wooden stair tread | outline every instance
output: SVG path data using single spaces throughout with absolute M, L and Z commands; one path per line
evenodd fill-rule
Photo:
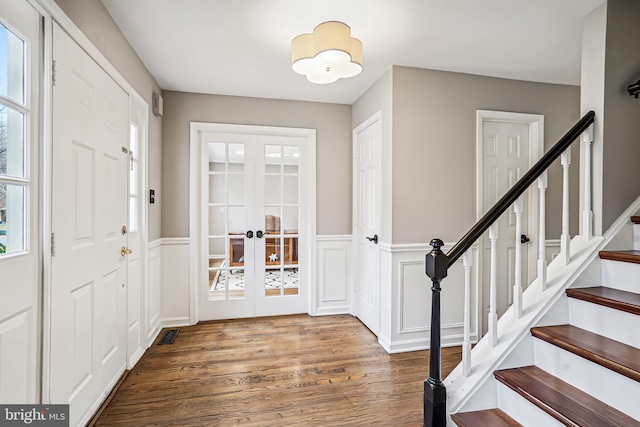
M 495 378 L 565 425 L 587 427 L 622 426 L 640 426 L 640 422 L 611 407 L 541 369 L 535 366 L 527 366 L 525 367 L 494 371 Z
M 640 216 L 631 216 L 631 222 L 635 224 L 640 224 Z
M 640 251 L 634 250 L 621 250 L 617 251 L 599 251 L 599 255 L 601 259 L 619 261 L 632 263 L 636 263 L 640 264 Z
M 530 329 L 533 336 L 555 345 L 565 350 L 577 355 L 636 381 L 640 381 L 640 349 L 616 341 L 570 325 L 560 325 L 556 326 L 538 327 Z
M 566 290 L 567 296 L 608 307 L 638 315 L 640 315 L 640 294 L 604 287 L 592 287 L 590 288 L 571 288 Z
M 510 417 L 500 409 L 488 409 L 490 410 L 485 410 L 465 412 L 451 415 L 451 418 L 458 427 L 478 427 L 482 426 L 501 427 L 522 427 L 522 425 Z

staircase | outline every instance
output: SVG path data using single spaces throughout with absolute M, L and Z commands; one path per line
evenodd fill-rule
M 619 251 L 599 251 L 599 260 L 594 262 L 593 269 L 601 271 L 599 286 L 569 288 L 553 309 L 556 313 L 555 318 L 566 320 L 565 324 L 548 324 L 543 320 L 530 330 L 530 339 L 523 344 L 523 351 L 533 351 L 531 365 L 495 370 L 493 374 L 497 396 L 497 408 L 458 412 L 450 416 L 456 425 L 468 427 L 473 426 L 640 426 L 640 264 L 640 250 Z M 640 236 L 640 217 L 632 216 L 634 235 Z M 635 237 L 634 247 L 640 245 L 640 239 Z M 577 287 L 586 285 L 578 282 Z M 484 406 L 480 403 L 471 406 Z

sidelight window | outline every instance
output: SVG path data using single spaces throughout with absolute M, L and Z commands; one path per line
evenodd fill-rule
M 30 110 L 25 100 L 27 89 L 25 81 L 26 69 L 26 42 L 4 25 L 0 24 L 0 256 L 26 250 L 27 199 L 30 185 L 27 163 L 27 124 L 30 118 Z

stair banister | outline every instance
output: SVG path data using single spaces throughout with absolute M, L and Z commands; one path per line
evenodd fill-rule
M 441 334 L 440 303 L 441 281 L 447 277 L 448 270 L 515 201 L 528 189 L 531 184 L 544 174 L 550 165 L 563 153 L 568 149 L 572 142 L 579 138 L 594 122 L 595 116 L 594 111 L 589 111 L 546 153 L 533 166 L 451 249 L 446 255 L 441 249 L 444 244 L 441 239 L 433 239 L 430 243 L 433 249 L 426 256 L 425 263 L 427 276 L 432 280 L 432 306 L 430 336 L 430 369 L 429 376 L 424 383 L 424 427 L 445 427 L 447 418 L 446 409 L 446 390 L 441 377 Z M 539 238 L 544 240 L 544 235 Z

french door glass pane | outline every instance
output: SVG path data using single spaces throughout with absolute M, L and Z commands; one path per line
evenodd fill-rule
M 0 104 L 0 175 L 25 178 L 25 118 L 23 114 L 7 106 Z
M 209 255 L 209 300 L 222 300 L 243 299 L 245 295 L 245 237 L 244 233 L 246 228 L 244 144 L 234 143 L 213 142 L 209 144 L 208 168 L 209 172 L 209 200 L 208 219 L 210 250 Z
M 21 104 L 24 104 L 25 96 L 25 83 L 24 78 L 25 74 L 25 45 L 24 41 L 11 31 L 1 24 L 0 26 L 0 94 L 12 99 Z
M 25 250 L 25 231 L 24 227 L 25 209 L 25 187 L 20 185 L 4 184 L 0 183 L 0 254 L 8 254 Z

